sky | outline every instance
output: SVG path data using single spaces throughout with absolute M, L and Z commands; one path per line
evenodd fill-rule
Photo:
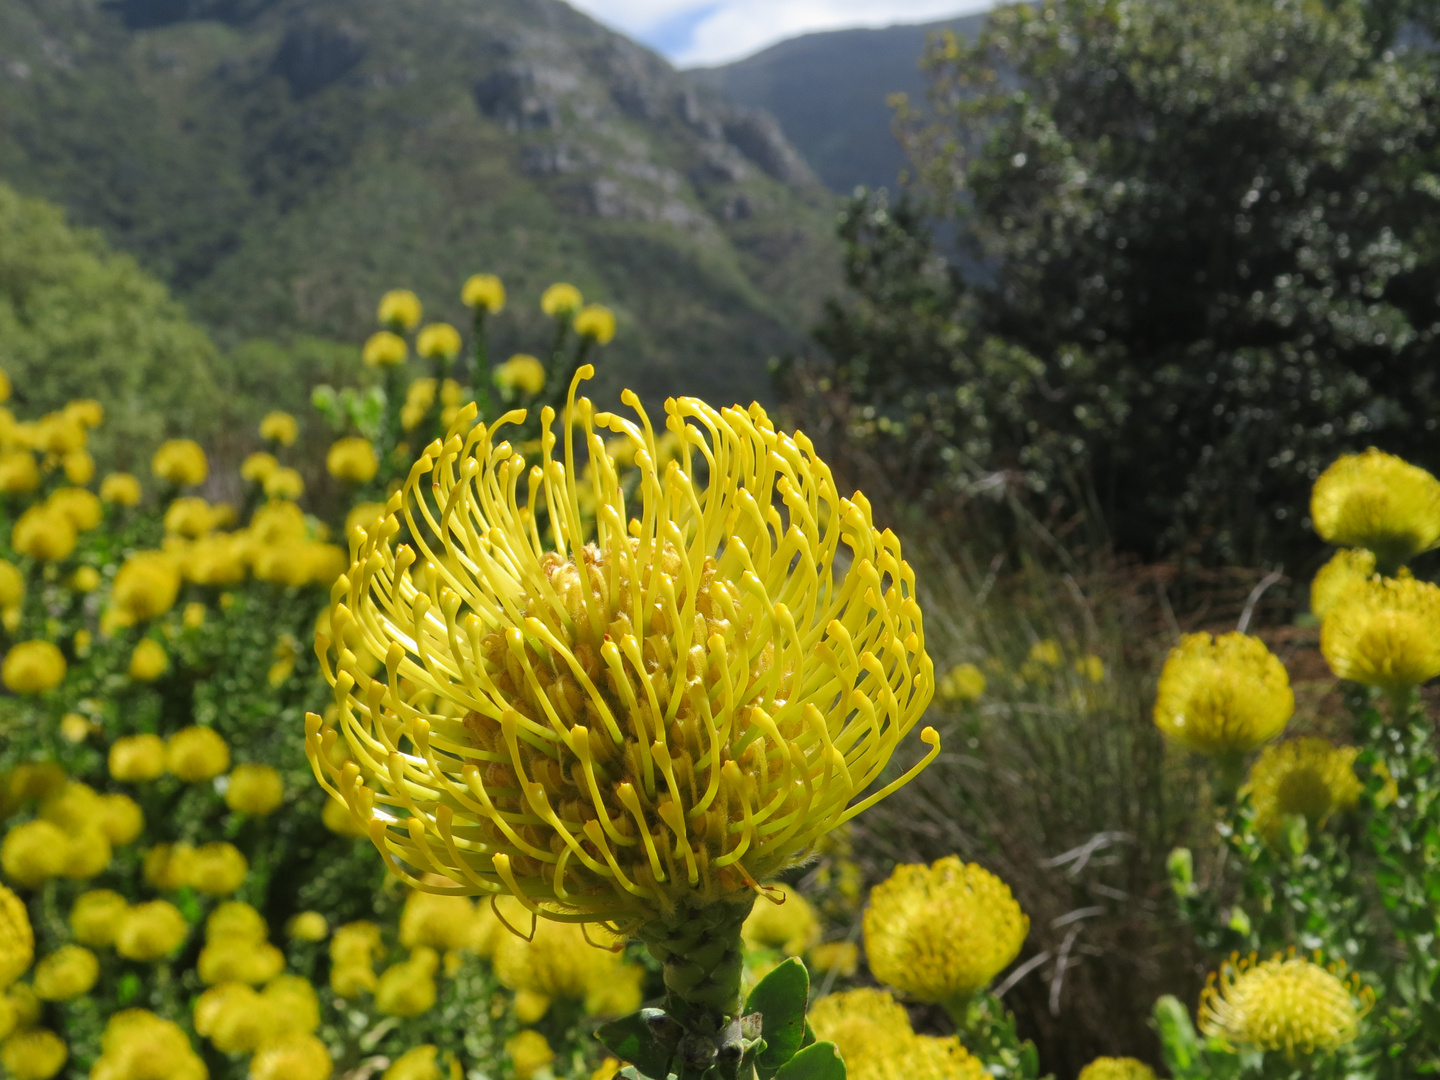
M 681 67 L 722 63 L 747 56 L 779 40 L 805 33 L 861 26 L 879 27 L 898 23 L 924 22 L 964 14 L 991 7 L 989 0 L 568 0 L 575 7 L 657 50 Z

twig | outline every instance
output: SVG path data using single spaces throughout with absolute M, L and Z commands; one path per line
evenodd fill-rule
M 1052 957 L 1048 951 L 1043 951 L 1014 970 L 1000 985 L 993 993 L 993 997 L 1000 998 L 1026 975 L 1044 964 Z
M 1049 1010 L 1052 1016 L 1058 1017 L 1060 1013 L 1060 997 L 1063 985 L 1064 974 L 1068 967 L 1070 953 L 1076 939 L 1082 928 L 1079 924 L 1072 927 L 1066 937 L 1056 958 L 1055 972 L 1052 978 L 1049 1005 Z
M 1283 563 L 1274 571 L 1264 577 L 1250 592 L 1237 624 L 1237 633 L 1245 634 L 1258 602 L 1266 590 L 1272 585 L 1283 579 Z

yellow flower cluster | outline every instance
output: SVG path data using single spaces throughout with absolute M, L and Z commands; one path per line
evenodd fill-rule
M 1076 1080 L 1157 1080 L 1156 1074 L 1149 1066 L 1134 1058 L 1098 1057 L 1082 1069 Z
M 43 478 L 59 471 L 71 485 L 85 485 L 93 477 L 95 466 L 87 447 L 89 431 L 103 423 L 103 407 L 92 399 L 70 401 L 62 410 L 48 414 L 33 422 L 19 422 L 9 410 L 0 406 L 0 493 L 11 495 L 27 494 L 40 487 Z M 7 392 L 0 400 L 9 400 Z
M 163 1076 L 170 1080 L 206 1080 L 208 1071 L 203 1061 L 194 1050 L 184 1031 L 176 1024 L 143 1009 L 127 1009 L 111 1015 L 101 1038 L 101 1052 L 90 1073 L 91 1080 L 147 1080 L 151 1077 Z
M 981 990 L 1018 955 L 1029 929 L 1029 922 L 1003 881 L 976 864 L 966 864 L 952 855 L 929 866 L 910 864 L 897 867 L 891 877 L 873 889 L 864 918 L 866 956 L 875 979 L 918 1001 L 955 1006 Z
M 129 844 L 137 837 L 145 824 L 139 805 L 123 794 L 100 794 L 81 782 L 68 781 L 41 801 L 36 818 L 10 828 L 0 845 L 0 866 L 7 877 L 26 888 L 36 888 L 52 878 L 88 879 L 102 873 L 111 862 L 114 847 Z
M 419 886 L 411 867 L 440 869 L 467 892 L 515 895 L 534 913 L 564 920 L 612 920 L 631 926 L 723 900 L 750 903 L 750 887 L 806 856 L 820 836 L 909 780 L 921 766 L 858 802 L 922 712 L 934 688 L 912 576 L 893 534 L 874 528 L 864 496 L 843 499 L 807 439 L 777 432 L 761 408 L 716 410 L 692 398 L 670 402 L 667 426 L 680 442 L 682 461 L 658 471 L 656 437 L 635 395 L 624 395 L 639 423 L 595 410 L 572 392 L 563 422 L 565 463 L 554 460 L 553 413 L 543 415 L 542 459 L 520 495 L 526 463 L 466 408 L 448 437 L 422 456 L 332 593 L 331 633 L 317 635 L 317 651 L 336 692 L 340 732 L 312 714 L 307 720 L 307 751 L 318 775 L 365 822 L 392 871 Z M 639 474 L 638 502 L 629 505 L 596 424 L 630 440 Z M 594 521 L 580 517 L 574 440 L 578 428 L 593 464 Z M 352 760 L 337 768 L 331 755 L 342 730 Z M 387 679 L 375 680 L 362 656 L 385 662 Z M 834 573 L 841 544 L 850 550 L 848 573 Z
M 1389 574 L 1415 555 L 1440 545 L 1440 481 L 1424 470 L 1372 448 L 1361 454 L 1340 456 L 1317 480 L 1312 491 L 1311 516 L 1317 533 L 1323 540 L 1345 547 L 1369 549 Z
M 915 1034 L 905 1009 L 881 989 L 862 989 L 825 996 L 815 1004 L 808 1017 L 818 1038 L 834 1042 L 845 1062 L 847 1080 L 985 1080 L 989 1075 L 980 1060 L 972 1056 L 956 1037 L 937 1038 Z
M 1304 737 L 1265 747 L 1251 768 L 1242 793 L 1248 793 L 1255 816 L 1255 829 L 1272 844 L 1276 842 L 1285 817 L 1295 814 L 1304 817 L 1310 830 L 1321 829 L 1334 813 L 1355 807 L 1363 785 L 1353 769 L 1359 750 L 1354 747 L 1339 747 L 1322 738 Z
M 976 665 L 967 662 L 956 665 L 946 672 L 937 685 L 937 694 L 943 702 L 976 702 L 984 695 L 987 683 L 986 676 Z
M 1321 630 L 1321 650 L 1335 676 L 1392 691 L 1417 686 L 1440 674 L 1440 587 L 1407 577 L 1364 580 L 1347 588 L 1328 610 Z
M 1199 1027 L 1205 1033 L 1236 1049 L 1282 1051 L 1292 1060 L 1297 1053 L 1333 1052 L 1358 1037 L 1360 1019 L 1368 1012 L 1374 1001 L 1373 990 L 1361 986 L 1358 974 L 1346 977 L 1343 962 L 1328 968 L 1318 962 L 1296 957 L 1293 953 L 1259 961 L 1255 953 L 1243 959 L 1237 954 L 1210 976 L 1200 1002 Z
M 1207 633 L 1187 634 L 1167 657 L 1160 678 L 1154 710 L 1154 722 L 1165 735 L 1184 746 L 1210 754 L 1223 755 L 1249 752 L 1283 732 L 1294 710 L 1294 697 L 1285 668 L 1260 639 L 1236 632 L 1212 637 Z

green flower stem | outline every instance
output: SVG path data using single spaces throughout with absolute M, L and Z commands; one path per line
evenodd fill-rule
M 486 327 L 487 309 L 482 305 L 477 305 L 474 310 L 473 333 L 473 369 L 471 375 L 472 396 L 477 405 L 478 419 L 488 425 L 491 421 L 491 384 L 493 380 L 490 365 Z
M 1216 768 L 1212 778 L 1212 789 L 1217 804 L 1223 808 L 1229 808 L 1235 804 L 1239 790 L 1245 778 L 1245 754 L 1240 752 L 1231 752 L 1216 755 L 1214 759 Z
M 733 903 L 721 902 L 697 908 L 680 908 L 670 917 L 644 925 L 637 935 L 655 959 L 662 963 L 666 990 L 665 1010 L 685 1031 L 674 1068 L 681 1080 L 705 1076 L 739 1054 L 744 1045 L 740 1025 L 743 955 L 740 931 L 753 906 L 754 896 Z

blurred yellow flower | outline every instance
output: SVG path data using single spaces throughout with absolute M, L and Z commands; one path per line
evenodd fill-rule
M 98 570 L 91 566 L 80 566 L 70 577 L 69 584 L 74 591 L 81 593 L 91 593 L 102 584 L 102 578 Z
M 590 304 L 581 309 L 574 317 L 574 329 L 578 335 L 601 346 L 607 345 L 613 340 L 616 330 L 616 321 L 614 313 L 607 307 L 597 304 Z
M 74 419 L 61 412 L 52 412 L 42 417 L 34 426 L 34 445 L 37 449 L 58 457 L 84 448 L 87 438 L 85 428 Z
M 504 1046 L 505 1054 L 510 1059 L 516 1080 L 529 1080 L 540 1070 L 547 1067 L 554 1061 L 555 1055 L 544 1036 L 539 1032 L 532 1030 L 522 1030 L 506 1040 Z
M 114 946 L 117 953 L 124 958 L 144 962 L 162 959 L 173 951 L 184 941 L 189 929 L 183 914 L 172 904 L 162 899 L 130 906 L 119 918 L 116 928 Z
M 409 290 L 390 290 L 382 296 L 377 309 L 377 321 L 383 326 L 397 332 L 407 332 L 414 329 L 420 322 L 423 312 L 421 302 L 414 292 Z
M 1341 549 L 1320 569 L 1312 580 L 1310 591 L 1310 605 L 1312 614 L 1323 620 L 1339 599 L 1349 588 L 1367 581 L 1375 575 L 1376 566 L 1374 554 L 1366 549 Z
M 19 643 L 11 647 L 0 664 L 0 679 L 8 689 L 16 693 L 37 694 L 53 689 L 63 681 L 68 666 L 60 650 L 52 642 L 36 640 Z
M 103 517 L 103 508 L 96 495 L 82 488 L 70 487 L 57 488 L 49 497 L 47 503 L 50 508 L 68 519 L 77 532 L 86 532 L 99 525 Z
M 77 541 L 77 530 L 68 516 L 45 503 L 30 506 L 17 519 L 12 531 L 12 544 L 16 551 L 41 561 L 60 561 L 72 555 Z
M 1260 639 L 1235 632 L 1212 637 L 1207 633 L 1187 634 L 1169 654 L 1160 677 L 1154 712 L 1155 725 L 1168 737 L 1189 748 L 1211 754 L 1243 754 L 1265 743 L 1283 731 L 1294 710 L 1294 698 L 1285 668 Z
M 1101 684 L 1105 678 L 1105 667 L 1102 658 L 1094 654 L 1087 654 L 1074 662 L 1075 672 L 1093 684 Z
M 953 1005 L 980 991 L 1017 956 L 1029 931 L 1029 921 L 1002 880 L 975 864 L 966 864 L 952 855 L 930 865 L 910 864 L 898 866 L 889 879 L 872 889 L 864 917 L 865 949 L 871 972 L 878 981 L 920 1001 Z
M 349 538 L 357 527 L 368 533 L 377 524 L 385 517 L 385 507 L 383 503 L 371 502 L 362 502 L 351 508 L 346 517 L 345 530 L 345 536 Z
M 921 613 L 894 534 L 874 528 L 863 496 L 843 500 L 807 438 L 778 433 L 760 408 L 715 411 L 693 398 L 672 402 L 668 424 L 682 430 L 686 456 L 704 446 L 709 469 L 676 468 L 660 483 L 653 431 L 580 402 L 569 408 L 560 430 L 579 428 L 598 470 L 593 488 L 599 507 L 593 527 L 577 519 L 579 468 L 552 459 L 557 437 L 548 431 L 539 468 L 556 551 L 519 511 L 524 462 L 494 455 L 494 432 L 477 427 L 467 443 L 454 434 L 437 458 L 424 458 L 391 502 L 412 526 L 413 542 L 398 545 L 389 521 L 362 545 L 332 595 L 331 639 L 316 640 L 351 755 L 367 768 L 337 768 L 327 753 L 341 735 L 315 715 L 307 716 L 307 754 L 332 791 L 373 827 L 387 857 L 444 873 L 473 891 L 504 891 L 544 916 L 617 922 L 664 952 L 665 924 L 684 925 L 696 909 L 719 903 L 737 930 L 753 903 L 750 882 L 769 879 L 807 856 L 820 837 L 909 780 L 938 750 L 938 735 L 926 728 L 931 754 L 912 770 L 872 793 L 871 789 L 933 693 L 933 667 L 923 648 Z M 639 496 L 624 495 L 594 422 L 645 447 Z M 402 782 L 383 765 L 402 726 L 419 740 Z M 762 509 L 779 497 L 793 510 L 788 540 L 765 523 Z M 367 674 L 354 649 L 385 657 L 395 675 L 386 685 Z M 453 568 L 455 587 L 470 597 L 463 619 L 450 585 L 426 577 L 441 565 Z M 490 763 L 478 772 L 439 746 L 463 745 Z M 831 564 L 842 530 L 853 561 L 841 579 Z M 814 679 L 831 688 L 821 700 L 782 691 Z M 477 794 L 452 807 L 434 800 L 459 782 Z M 524 674 L 534 664 L 560 674 L 551 692 Z M 710 657 L 687 684 L 683 659 L 693 647 Z M 476 651 L 487 658 L 485 685 L 467 683 Z M 402 632 L 382 612 L 424 612 Z M 378 811 L 393 802 L 411 810 L 404 825 Z M 517 813 L 537 820 L 522 838 L 511 825 Z M 443 838 L 454 831 L 477 839 L 463 849 Z M 556 692 L 571 704 L 552 721 Z M 669 719 L 657 729 L 644 718 L 658 711 Z M 630 618 L 659 605 L 673 614 Z M 737 657 L 750 675 L 733 679 Z
M 16 566 L 7 560 L 0 558 L 0 608 L 7 609 L 18 607 L 22 604 L 26 594 L 26 583 L 24 577 Z
M 248 863 L 243 854 L 232 844 L 222 841 L 203 844 L 195 849 L 189 872 L 189 884 L 202 894 L 214 897 L 228 896 L 238 889 L 248 871 Z
M 140 500 L 142 492 L 138 479 L 129 473 L 115 472 L 107 475 L 102 481 L 100 489 L 100 497 L 104 501 L 127 507 L 135 506 Z
M 572 285 L 563 282 L 553 284 L 544 291 L 541 300 L 541 310 L 547 316 L 554 318 L 570 318 L 583 306 L 583 297 L 579 290 Z
M 742 928 L 742 938 L 748 948 L 755 949 L 767 948 L 778 950 L 788 956 L 800 956 L 819 940 L 821 928 L 817 915 L 806 899 L 788 885 L 780 884 L 765 888 Z
M 36 966 L 32 983 L 36 996 L 43 1000 L 54 1001 L 67 1001 L 89 992 L 99 977 L 99 960 L 92 951 L 79 945 L 65 945 L 43 958 Z
M 274 499 L 297 499 L 303 494 L 305 487 L 303 478 L 299 472 L 292 468 L 282 467 L 276 469 L 263 481 L 263 489 L 267 497 Z
M 77 450 L 65 455 L 62 460 L 62 468 L 68 482 L 77 485 L 88 484 L 93 477 L 95 470 L 95 463 L 92 455 L 87 450 Z
M 206 920 L 205 935 L 207 942 L 229 938 L 252 942 L 262 942 L 268 939 L 268 927 L 262 914 L 250 904 L 233 900 L 219 903 Z
M 24 887 L 35 888 L 51 878 L 60 876 L 65 872 L 69 851 L 69 842 L 64 832 L 50 821 L 34 820 L 11 827 L 0 844 L 0 868 L 9 879 Z
M 417 355 L 424 359 L 438 360 L 448 364 L 458 356 L 463 346 L 461 335 L 454 327 L 447 323 L 434 323 L 428 325 L 421 330 L 416 339 L 416 347 Z
M 1325 541 L 1346 547 L 1365 548 L 1373 552 L 1388 573 L 1415 556 L 1440 544 L 1440 483 L 1430 473 L 1371 447 L 1365 453 L 1341 456 L 1316 480 L 1311 497 L 1311 514 L 1317 534 Z
M 1410 578 L 1370 579 L 1348 588 L 1328 610 L 1321 631 L 1320 648 L 1333 673 L 1339 678 L 1394 691 L 1419 685 L 1440 674 L 1440 586 Z
M 267 1002 L 253 987 L 244 982 L 230 981 L 213 984 L 199 996 L 193 1008 L 193 1019 L 196 1033 L 211 1041 L 215 1048 L 226 1054 L 253 1053 L 271 1033 L 277 1018 Z
M 92 825 L 88 826 L 67 835 L 64 853 L 65 863 L 62 873 L 66 878 L 87 879 L 96 876 L 107 868 L 113 856 L 112 845 L 102 831 Z
M 93 821 L 111 843 L 118 846 L 130 843 L 137 838 L 143 829 L 144 821 L 143 811 L 134 800 L 121 793 L 108 793 L 100 796 L 98 811 Z
M 249 1080 L 329 1080 L 333 1070 L 333 1063 L 325 1044 L 314 1035 L 297 1033 L 283 1036 L 262 1044 L 250 1062 Z
M 543 390 L 546 382 L 546 374 L 544 366 L 536 357 L 526 354 L 517 354 L 495 368 L 493 375 L 494 382 L 503 389 L 509 391 L 517 390 L 528 396 L 536 396 Z
M 853 977 L 858 969 L 859 949 L 855 943 L 847 941 L 817 944 L 810 950 L 806 964 L 815 975 L 823 975 L 833 974 L 836 978 L 847 979 Z
M 345 482 L 359 484 L 367 483 L 377 474 L 379 463 L 373 445 L 366 439 L 359 437 L 347 437 L 334 442 L 327 453 L 326 467 L 330 475 Z
M 285 411 L 271 411 L 262 418 L 257 432 L 263 440 L 288 447 L 294 444 L 298 438 L 298 422 L 294 416 Z
M 461 300 L 466 306 L 477 309 L 481 309 L 490 314 L 496 314 L 503 310 L 506 300 L 505 288 L 500 278 L 492 274 L 475 274 L 468 278 L 462 287 Z
M 340 967 L 355 966 L 369 968 L 382 951 L 381 931 L 377 924 L 367 921 L 358 921 L 341 925 L 332 936 L 329 953 L 333 966 Z
M 1374 1002 L 1373 991 L 1360 985 L 1358 974 L 1346 978 L 1343 963 L 1330 970 L 1310 960 L 1279 954 L 1260 962 L 1254 953 L 1242 959 L 1237 953 L 1209 978 L 1201 998 L 1198 1025 L 1202 1032 L 1237 1050 L 1283 1051 L 1292 1061 L 1296 1054 L 1329 1053 L 1357 1039 L 1360 1021 Z
M 292 939 L 309 942 L 323 941 L 329 934 L 328 922 L 324 914 L 317 911 L 310 910 L 297 913 L 287 924 L 287 933 Z
M 472 947 L 477 916 L 474 903 L 466 897 L 431 893 L 411 890 L 402 910 L 399 926 L 399 938 L 401 945 L 408 949 L 424 946 L 443 951 Z
M 952 702 L 956 701 L 967 702 L 977 701 L 985 692 L 987 681 L 983 672 L 972 663 L 961 663 L 951 668 L 937 683 L 937 694 L 943 701 Z
M 1353 769 L 1359 748 L 1336 746 L 1323 738 L 1303 737 L 1265 747 L 1251 767 L 1243 792 L 1250 795 L 1257 831 L 1272 844 L 1277 841 L 1284 818 L 1289 815 L 1302 815 L 1312 831 L 1323 828 L 1332 814 L 1355 807 L 1363 785 Z
M 268 815 L 281 805 L 284 795 L 284 783 L 280 773 L 270 765 L 250 763 L 238 765 L 231 772 L 225 794 L 225 800 L 228 807 L 235 812 L 258 816 Z
M 193 783 L 210 780 L 224 772 L 229 767 L 230 757 L 229 748 L 222 736 L 211 727 L 193 725 L 172 734 L 166 744 L 165 757 L 165 768 L 184 781 Z
M 1077 1080 L 1159 1080 L 1153 1070 L 1142 1062 L 1133 1058 L 1098 1057 L 1082 1069 Z
M 280 467 L 278 460 L 272 454 L 262 451 L 257 451 L 248 455 L 241 464 L 240 472 L 242 479 L 250 483 L 261 484 Z
M 198 485 L 205 481 L 209 473 L 208 461 L 203 450 L 196 442 L 186 439 L 172 439 L 163 443 L 152 457 L 151 470 L 158 478 L 178 487 Z
M 16 450 L 0 453 L 0 492 L 7 494 L 24 494 L 35 490 L 40 484 L 40 473 L 34 456 L 29 450 Z
M 353 838 L 369 837 L 365 826 L 351 811 L 345 803 L 336 798 L 327 798 L 322 809 L 322 822 L 329 831 L 338 835 Z
M 380 975 L 374 991 L 375 1008 L 385 1015 L 407 1018 L 415 1017 L 429 1010 L 435 1003 L 438 991 L 433 977 L 438 967 L 438 957 L 433 949 L 418 947 L 413 949 L 408 959 L 392 965 Z
M 152 619 L 170 610 L 178 597 L 181 581 L 180 568 L 175 558 L 165 551 L 140 551 L 128 557 L 117 572 L 111 589 L 111 601 L 126 619 L 133 623 Z
M 128 671 L 130 678 L 138 682 L 151 682 L 157 679 L 169 669 L 169 658 L 163 646 L 153 638 L 144 638 L 136 646 L 131 655 Z
M 121 895 L 111 890 L 101 889 L 84 892 L 73 903 L 69 918 L 69 924 L 77 942 L 91 948 L 103 948 L 113 945 L 120 920 L 128 908 L 128 903 Z
M 195 630 L 203 627 L 206 620 L 207 612 L 205 605 L 199 602 L 193 601 L 185 605 L 182 614 L 182 624 L 186 630 Z
M 0 368 L 0 402 L 8 401 L 12 394 L 12 386 L 9 374 Z
M 146 881 L 160 891 L 175 891 L 188 885 L 195 852 L 193 845 L 183 842 L 172 844 L 160 844 L 148 849 L 142 864 L 142 875 Z
M 446 1080 L 438 1062 L 438 1048 L 430 1044 L 413 1047 L 394 1060 L 382 1075 L 381 1080 Z
M 164 515 L 163 524 L 167 533 L 193 539 L 206 535 L 212 528 L 212 517 L 210 504 L 204 498 L 191 496 L 177 498 L 171 502 Z
M 119 737 L 111 746 L 108 756 L 108 770 L 112 778 L 124 782 L 142 782 L 152 780 L 160 776 L 165 770 L 165 745 L 158 735 L 146 734 Z
M 56 1034 L 46 1029 L 34 1028 L 14 1032 L 0 1044 L 0 1061 L 11 1080 L 49 1080 L 58 1073 L 68 1059 L 68 1050 L 64 1041 Z
M 34 951 L 34 937 L 26 906 L 18 896 L 4 885 L 0 885 L 0 993 L 28 969 L 33 959 Z
M 847 1080 L 986 1080 L 988 1074 L 979 1060 L 970 1056 L 956 1038 L 938 1039 L 914 1034 L 906 1010 L 881 989 L 861 989 L 822 997 L 812 1008 L 808 1018 L 818 1038 L 834 1042 L 845 1060 Z
M 371 335 L 366 341 L 362 350 L 362 360 L 365 365 L 378 368 L 389 368 L 398 366 L 404 363 L 408 354 L 408 347 L 404 339 L 393 332 L 382 330 Z
M 76 399 L 68 402 L 62 411 L 64 415 L 74 422 L 85 428 L 92 429 L 100 427 L 103 423 L 105 414 L 103 405 L 96 399 Z
M 197 960 L 196 969 L 201 981 L 207 985 L 235 982 L 258 985 L 275 978 L 284 969 L 285 959 L 283 952 L 267 941 L 256 941 L 233 937 L 221 937 L 206 943 Z
M 313 986 L 304 977 L 291 974 L 279 974 L 267 982 L 262 995 L 275 1017 L 274 1028 L 280 1033 L 312 1033 L 319 1028 L 321 1020 L 319 999 Z
M 95 1062 L 90 1074 L 93 1080 L 142 1080 L 149 1077 L 163 1077 L 167 1080 L 207 1080 L 207 1070 L 203 1061 L 194 1051 L 186 1034 L 177 1024 L 142 1009 L 126 1009 L 112 1015 L 101 1037 L 101 1055 Z
M 580 924 L 537 921 L 531 941 L 503 930 L 493 940 L 492 963 L 497 979 L 509 989 L 526 991 L 550 999 L 559 998 L 584 1001 L 592 990 L 616 979 L 624 963 L 618 953 L 595 943 L 597 928 L 588 933 Z M 528 914 L 521 913 L 526 923 L 516 929 L 528 929 Z

